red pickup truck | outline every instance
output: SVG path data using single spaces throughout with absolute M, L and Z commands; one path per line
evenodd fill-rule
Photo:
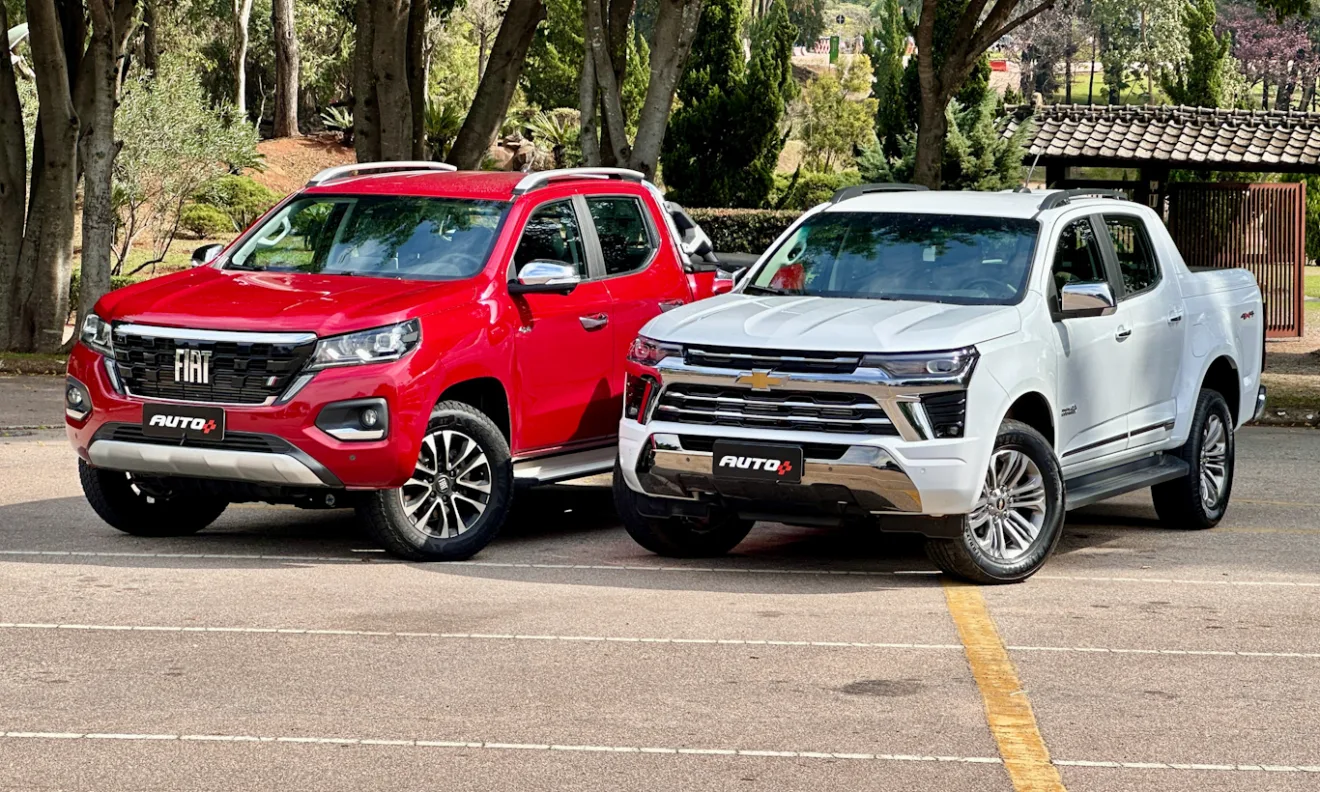
M 500 529 L 517 485 L 551 482 L 611 470 L 623 397 L 625 356 L 640 327 L 655 315 L 720 289 L 710 268 L 690 267 L 660 194 L 637 173 L 618 169 L 574 169 L 533 173 L 454 172 L 448 166 L 419 162 L 344 166 L 321 173 L 227 247 L 199 248 L 193 269 L 117 290 L 99 301 L 69 359 L 65 417 L 86 496 L 97 513 L 114 528 L 140 536 L 188 535 L 210 525 L 231 502 L 260 501 L 318 507 L 354 506 L 383 547 L 402 557 L 420 560 L 466 559 L 484 547 Z

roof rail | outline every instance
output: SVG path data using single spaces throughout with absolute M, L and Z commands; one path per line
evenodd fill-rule
M 582 167 L 576 168 L 554 169 L 529 173 L 517 183 L 513 190 L 513 195 L 517 196 L 546 186 L 554 181 L 577 179 L 617 179 L 631 182 L 642 183 L 645 179 L 645 174 L 629 169 L 606 167 Z
M 435 172 L 452 172 L 458 170 L 455 166 L 445 163 L 426 161 L 384 161 L 380 162 L 357 163 L 329 168 L 318 173 L 307 182 L 306 187 L 319 186 L 336 179 L 373 172 L 381 173 L 388 172 L 428 171 Z
M 1119 200 L 1128 200 L 1126 194 L 1119 190 L 1098 188 L 1072 188 L 1052 192 L 1046 195 L 1043 201 L 1039 204 L 1038 211 L 1044 211 L 1061 207 L 1071 203 L 1074 198 L 1105 198 Z
M 830 204 L 835 204 L 870 193 L 889 192 L 925 191 L 929 189 L 922 185 L 899 183 L 872 183 L 846 187 L 835 192 L 830 200 Z

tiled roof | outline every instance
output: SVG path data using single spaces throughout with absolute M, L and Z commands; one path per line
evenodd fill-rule
M 1211 167 L 1222 164 L 1232 169 L 1286 170 L 1320 170 L 1320 113 L 1224 109 L 1177 106 L 1107 105 L 1060 105 L 1009 107 L 1008 135 L 1024 123 L 1033 125 L 1027 141 L 1028 158 L 1087 158 L 1165 163 L 1185 167 Z

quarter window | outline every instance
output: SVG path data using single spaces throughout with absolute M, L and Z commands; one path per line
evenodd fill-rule
M 1070 283 L 1086 283 L 1103 282 L 1107 280 L 1103 264 L 1103 257 L 1090 220 L 1082 219 L 1071 223 L 1062 231 L 1056 252 L 1052 272 L 1056 293 L 1055 300 L 1058 301 L 1057 292 Z
M 571 265 L 575 267 L 580 278 L 586 280 L 589 276 L 587 259 L 579 225 L 570 201 L 560 201 L 541 206 L 533 211 L 527 222 L 514 257 L 514 273 L 520 272 L 523 266 L 535 260 L 547 260 Z
M 1110 235 L 1124 285 L 1126 295 L 1131 295 L 1150 289 L 1159 281 L 1159 269 L 1148 237 L 1142 222 L 1138 217 L 1106 216 L 1105 223 Z
M 646 266 L 657 248 L 648 223 L 644 217 L 642 204 L 634 197 L 587 197 L 586 202 L 594 223 L 599 240 L 607 277 L 637 271 Z

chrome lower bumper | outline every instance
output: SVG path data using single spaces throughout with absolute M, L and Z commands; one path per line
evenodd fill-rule
M 801 484 L 796 485 L 726 482 L 713 478 L 712 452 L 685 450 L 677 435 L 658 434 L 651 437 L 650 446 L 639 456 L 636 473 L 645 494 L 657 497 L 693 499 L 704 493 L 753 499 L 774 495 L 778 499 L 837 503 L 849 500 L 859 508 L 872 513 L 921 514 L 921 494 L 908 476 L 884 449 L 870 446 L 850 446 L 838 460 L 806 457 Z
M 1254 412 L 1252 420 L 1257 421 L 1261 419 L 1265 412 L 1267 399 L 1265 386 L 1261 385 L 1258 390 Z
M 89 446 L 88 453 L 91 464 L 97 467 L 134 473 L 228 480 L 274 485 L 304 487 L 330 487 L 326 479 L 334 480 L 308 457 L 290 454 L 210 449 L 110 440 L 96 440 Z

